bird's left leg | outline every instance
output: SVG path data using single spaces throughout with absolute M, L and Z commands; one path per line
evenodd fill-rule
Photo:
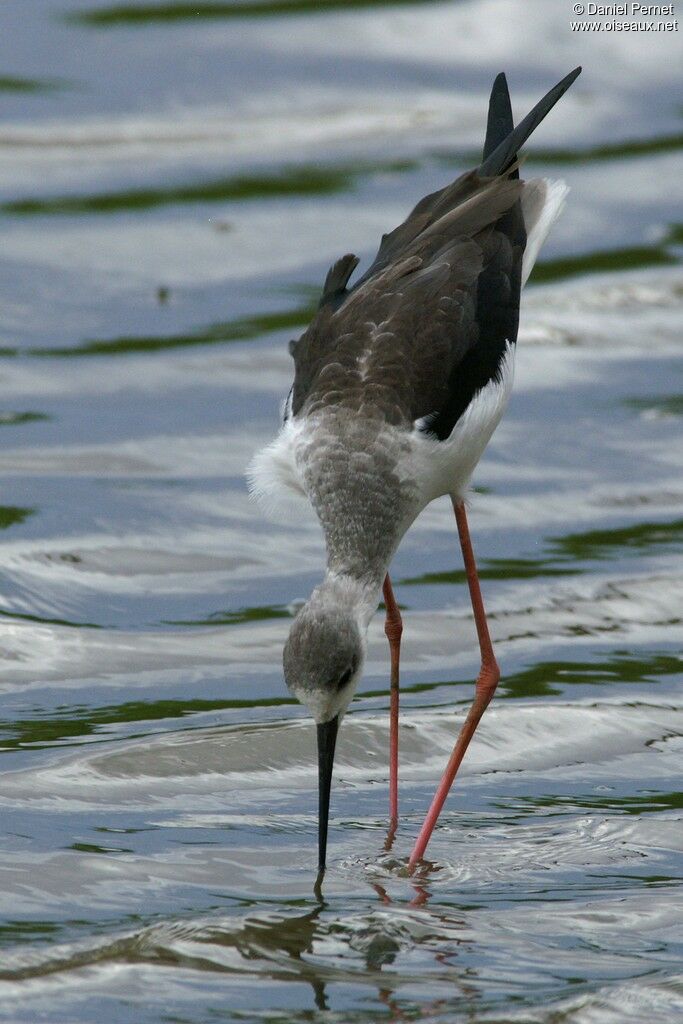
M 390 815 L 390 846 L 398 821 L 398 735 L 399 713 L 399 672 L 400 644 L 403 627 L 399 608 L 394 595 L 388 572 L 383 583 L 383 597 L 386 610 L 385 631 L 390 647 L 391 668 L 390 683 L 390 747 L 389 758 L 390 764 L 389 793 Z
M 452 499 L 457 524 L 481 655 L 481 667 L 476 683 L 474 700 L 459 734 L 452 754 L 424 822 L 411 855 L 409 864 L 412 868 L 423 856 L 439 815 L 468 746 L 482 716 L 493 696 L 500 677 L 500 672 L 492 647 L 469 531 L 464 503 Z

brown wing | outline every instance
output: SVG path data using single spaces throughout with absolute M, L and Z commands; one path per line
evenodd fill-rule
M 385 238 L 372 270 L 351 292 L 343 293 L 340 285 L 347 267 L 353 268 L 353 257 L 344 257 L 331 272 L 335 287 L 325 289 L 323 304 L 309 328 L 294 347 L 295 373 L 292 403 L 293 415 L 334 403 L 375 410 L 391 422 L 407 423 L 442 411 L 451 396 L 454 370 L 478 344 L 481 333 L 477 313 L 480 282 L 491 266 L 511 266 L 514 256 L 508 239 L 495 225 L 517 203 L 523 183 L 505 178 L 481 179 L 472 171 L 431 200 L 428 210 L 424 200 L 398 230 Z
M 352 254 L 341 258 L 328 273 L 318 314 L 294 348 L 295 370 L 291 408 L 293 413 L 335 403 L 345 404 L 402 424 L 423 418 L 423 427 L 440 438 L 446 438 L 478 390 L 497 377 L 506 347 L 517 340 L 522 259 L 526 237 L 519 199 L 524 186 L 515 171 L 516 152 L 581 71 L 579 67 L 552 88 L 514 130 L 505 75 L 497 76 L 492 90 L 483 163 L 448 186 L 423 198 L 399 227 L 383 237 L 375 261 L 350 292 L 346 285 L 359 260 Z

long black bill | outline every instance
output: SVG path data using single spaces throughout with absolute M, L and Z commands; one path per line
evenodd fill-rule
M 335 748 L 340 716 L 336 716 L 330 721 L 317 725 L 318 760 L 319 768 L 319 870 L 318 881 L 320 881 L 325 870 L 331 783 Z

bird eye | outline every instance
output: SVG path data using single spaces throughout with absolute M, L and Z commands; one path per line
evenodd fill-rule
M 355 666 L 350 666 L 343 674 L 339 680 L 337 684 L 337 689 L 340 691 L 348 684 L 355 670 Z

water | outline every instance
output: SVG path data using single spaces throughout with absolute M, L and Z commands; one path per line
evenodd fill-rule
M 681 960 L 682 566 L 681 224 L 680 35 L 570 35 L 568 8 L 538 0 L 405 4 L 328 5 L 257 4 L 249 17 L 232 5 L 111 5 L 101 0 L 40 0 L 30 18 L 20 0 L 4 0 L 0 41 L 1 506 L 2 836 L 0 843 L 0 1019 L 18 1022 L 400 1021 L 613 1022 L 680 1019 L 683 1009 Z M 279 655 L 293 609 L 320 577 L 323 553 L 316 521 L 298 511 L 273 526 L 247 500 L 242 472 L 253 450 L 272 436 L 292 369 L 285 343 L 305 325 L 328 264 L 347 250 L 367 258 L 415 200 L 475 159 L 490 79 L 507 67 L 518 116 L 579 60 L 585 73 L 537 134 L 527 171 L 567 177 L 573 192 L 525 297 L 514 399 L 476 475 L 471 522 L 503 677 L 429 848 L 430 861 L 410 880 L 402 869 L 468 701 L 477 664 L 474 632 L 448 502 L 434 503 L 407 535 L 392 570 L 404 617 L 401 822 L 392 850 L 386 851 L 388 656 L 379 615 L 371 628 L 367 671 L 342 731 L 334 789 L 325 904 L 314 901 L 316 809 L 314 730 L 283 688 Z

